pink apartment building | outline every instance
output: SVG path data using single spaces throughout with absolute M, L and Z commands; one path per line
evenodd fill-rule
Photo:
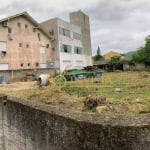
M 53 66 L 53 59 L 51 55 L 51 40 L 52 40 L 51 36 L 42 29 L 39 25 L 27 12 L 23 12 L 23 13 L 8 17 L 4 19 L 0 20 L 0 71 L 12 70 L 13 71 L 17 70 L 36 69 L 49 68 Z

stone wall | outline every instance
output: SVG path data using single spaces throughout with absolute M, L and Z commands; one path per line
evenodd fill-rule
M 143 114 L 136 116 L 111 116 L 113 117 L 80 113 L 65 109 L 62 109 L 58 107 L 47 106 L 43 104 L 38 104 L 32 101 L 27 101 L 14 98 L 8 97 L 1 95 L 0 98 L 0 150 L 149 150 L 150 146 L 150 114 Z

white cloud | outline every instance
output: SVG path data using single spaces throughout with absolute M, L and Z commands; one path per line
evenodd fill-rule
M 93 54 L 97 52 L 96 51 L 99 44 L 102 52 L 105 53 L 111 49 L 115 49 L 117 51 L 124 52 L 128 51 L 135 50 L 144 43 L 145 37 L 150 34 L 150 22 L 149 18 L 150 14 L 150 0 L 117 0 L 119 1 L 113 0 L 88 0 L 84 1 L 78 0 L 38 0 L 24 0 L 26 1 L 18 0 L 5 0 L 5 3 L 1 3 L 0 8 L 0 18 L 4 17 L 25 11 L 28 11 L 38 22 L 55 17 L 59 17 L 63 19 L 68 20 L 68 16 L 70 12 L 79 10 L 79 9 L 83 10 L 86 14 L 90 16 L 91 24 L 91 34 Z

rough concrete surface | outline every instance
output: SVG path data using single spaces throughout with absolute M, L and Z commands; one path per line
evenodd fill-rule
M 38 104 L 34 102 L 22 100 L 2 95 L 0 95 L 0 150 L 150 150 L 150 114 L 143 114 L 135 116 L 105 116 L 86 114 L 72 111 L 67 109 L 63 109 L 56 107 L 47 106 L 43 104 Z

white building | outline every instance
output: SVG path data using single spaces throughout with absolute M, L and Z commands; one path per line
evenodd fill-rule
M 91 66 L 92 64 L 91 44 L 90 32 L 89 21 L 89 17 L 84 14 L 83 12 L 79 11 L 78 12 L 74 12 L 70 14 L 70 23 L 58 18 L 51 19 L 42 23 L 41 24 L 41 28 L 42 27 L 50 34 L 54 36 L 54 39 L 52 43 L 52 54 L 55 68 L 60 68 L 61 73 L 65 70 L 72 69 L 80 69 L 87 66 Z

